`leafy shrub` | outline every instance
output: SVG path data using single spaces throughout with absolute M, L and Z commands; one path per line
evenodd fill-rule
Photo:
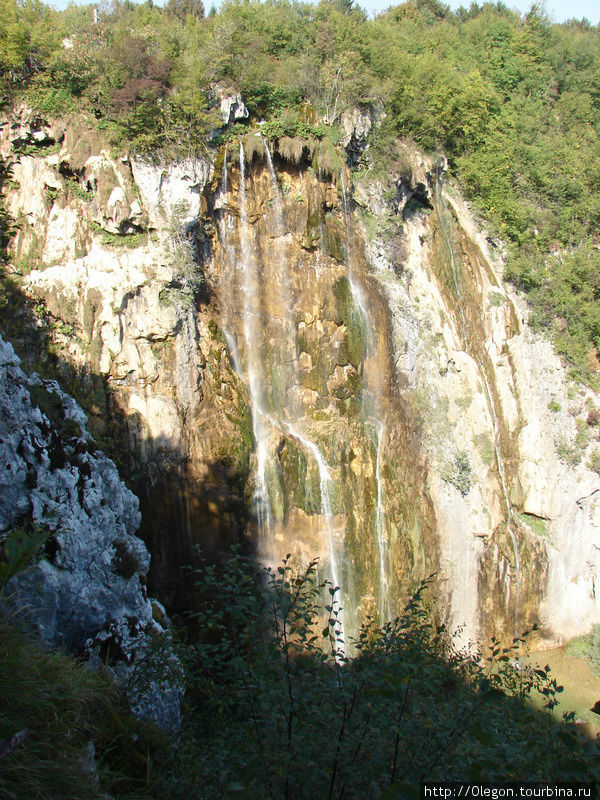
M 455 456 L 453 468 L 445 470 L 442 475 L 442 479 L 456 488 L 464 498 L 468 494 L 472 486 L 472 470 L 469 459 L 468 454 L 464 452 L 460 452 Z
M 590 409 L 586 421 L 588 426 L 593 427 L 598 427 L 600 424 L 600 409 L 594 407 Z
M 171 755 L 166 739 L 152 726 L 133 719 L 102 675 L 94 674 L 64 655 L 45 653 L 0 618 L 0 787 L 16 800 L 34 797 L 75 800 L 110 796 L 135 799 L 244 796 L 245 800 L 306 797 L 322 800 L 398 798 L 415 791 L 422 774 L 432 779 L 589 779 L 597 776 L 598 748 L 593 742 L 580 749 L 573 727 L 552 720 L 561 690 L 546 668 L 514 667 L 525 635 L 504 646 L 493 638 L 488 653 L 470 655 L 456 650 L 446 630 L 432 620 L 428 595 L 430 580 L 422 582 L 400 616 L 380 628 L 367 618 L 356 640 L 345 641 L 337 588 L 317 579 L 317 561 L 302 569 L 288 557 L 276 571 L 260 569 L 236 553 L 219 565 L 202 564 L 197 572 L 198 608 L 191 617 L 197 636 L 186 649 L 188 684 L 185 726 Z M 547 714 L 536 713 L 525 701 L 535 691 L 546 699 Z
M 280 118 L 265 122 L 262 126 L 262 133 L 267 139 L 276 140 L 285 137 L 307 139 L 313 138 L 320 139 L 325 135 L 325 129 L 321 126 L 316 126 L 302 121 L 289 114 Z
M 250 113 L 256 118 L 264 117 L 267 114 L 272 115 L 282 111 L 286 108 L 294 108 L 299 106 L 302 101 L 302 94 L 298 87 L 279 86 L 275 85 L 271 82 L 263 82 L 251 88 L 246 92 L 244 97 L 245 103 Z
M 42 547 L 50 535 L 46 527 L 28 524 L 20 528 L 11 530 L 0 535 L 0 597 L 5 590 L 8 581 L 40 557 Z
M 589 469 L 595 472 L 600 476 L 600 451 L 596 450 L 590 455 L 590 457 L 587 465 Z
M 572 443 L 566 437 L 560 437 L 556 442 L 556 450 L 557 454 L 561 460 L 571 467 L 575 467 L 579 465 L 583 455 L 576 443 Z
M 494 639 L 485 660 L 456 651 L 445 629 L 434 624 L 426 610 L 429 580 L 422 583 L 400 617 L 381 627 L 366 619 L 356 640 L 344 642 L 337 588 L 317 580 L 317 562 L 301 570 L 288 556 L 277 570 L 256 570 L 238 554 L 218 567 L 205 564 L 195 573 L 202 608 L 193 615 L 201 638 L 189 651 L 188 721 L 179 750 L 176 799 L 201 794 L 206 797 L 283 798 L 398 798 L 424 774 L 431 778 L 539 778 L 552 774 L 568 774 L 568 763 L 585 773 L 584 757 L 576 751 L 574 730 L 564 726 L 559 737 L 553 725 L 522 702 L 534 691 L 542 692 L 550 715 L 562 690 L 546 669 L 514 668 L 521 637 L 505 648 Z

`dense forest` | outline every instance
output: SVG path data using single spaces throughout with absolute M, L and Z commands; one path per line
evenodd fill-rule
M 160 158 L 222 145 L 221 123 L 210 94 L 215 82 L 241 91 L 250 114 L 248 125 L 262 120 L 265 136 L 329 137 L 336 144 L 340 117 L 347 107 L 370 107 L 380 118 L 369 153 L 353 167 L 386 170 L 397 156 L 396 137 L 412 138 L 428 152 L 444 152 L 455 175 L 492 230 L 507 245 L 507 278 L 527 293 L 533 308 L 532 324 L 550 331 L 576 377 L 597 386 L 600 349 L 600 257 L 597 232 L 600 220 L 600 30 L 584 20 L 554 25 L 537 5 L 525 17 L 501 4 L 472 5 L 454 12 L 436 0 L 410 0 L 371 19 L 350 0 L 327 0 L 315 5 L 297 2 L 225 2 L 217 13 L 213 6 L 206 17 L 201 0 L 173 0 L 164 8 L 127 2 L 100 6 L 97 25 L 90 5 L 58 12 L 40 3 L 1 0 L 0 67 L 0 101 L 5 107 L 20 98 L 49 116 L 84 110 L 120 144 Z

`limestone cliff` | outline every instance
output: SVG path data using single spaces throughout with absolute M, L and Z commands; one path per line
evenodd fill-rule
M 386 180 L 363 182 L 355 191 L 365 229 L 370 231 L 367 251 L 372 268 L 388 300 L 393 322 L 396 373 L 405 386 L 404 395 L 422 417 L 424 449 L 428 463 L 427 480 L 435 511 L 443 574 L 447 577 L 452 621 L 463 628 L 464 641 L 503 630 L 507 637 L 537 622 L 544 642 L 562 641 L 584 630 L 599 618 L 595 587 L 598 575 L 598 476 L 585 465 L 597 437 L 587 423 L 591 410 L 598 408 L 598 399 L 586 388 L 570 384 L 551 344 L 529 330 L 527 304 L 502 282 L 501 244 L 488 238 L 454 187 L 445 185 L 443 164 L 436 165 L 406 145 L 403 149 L 404 170 L 389 174 Z
M 197 225 L 208 164 L 188 161 L 165 169 L 150 164 L 114 158 L 102 137 L 85 122 L 74 119 L 66 128 L 60 124 L 48 125 L 22 112 L 3 128 L 2 152 L 10 155 L 10 180 L 6 193 L 6 206 L 17 226 L 9 269 L 19 280 L 14 292 L 11 337 L 28 365 L 57 376 L 87 409 L 91 429 L 99 444 L 115 459 L 141 501 L 142 533 L 152 552 L 151 582 L 172 607 L 176 607 L 182 579 L 181 565 L 190 562 L 194 529 L 211 530 L 216 540 L 239 538 L 244 522 L 243 501 L 236 483 L 241 466 L 230 458 L 230 443 L 236 439 L 237 425 L 221 413 L 223 386 L 229 379 L 235 396 L 237 384 L 221 343 L 212 337 L 209 314 L 197 314 L 210 290 L 198 273 L 194 248 L 185 231 Z M 13 155 L 21 148 L 31 152 L 33 142 L 35 155 Z M 243 446 L 238 454 L 242 464 L 247 457 Z M 32 302 L 22 304 L 22 291 Z
M 148 598 L 144 584 L 151 556 L 142 541 L 134 535 L 140 521 L 137 499 L 122 483 L 114 465 L 103 453 L 95 449 L 85 426 L 86 418 L 80 407 L 53 382 L 24 374 L 11 346 L 0 339 L 0 544 L 16 551 L 43 530 L 44 558 L 18 572 L 4 585 L 1 600 L 2 610 L 36 632 L 47 647 L 61 647 L 99 666 L 104 664 L 124 688 L 135 712 L 152 718 L 169 731 L 179 728 L 179 688 L 175 679 L 179 668 L 170 643 L 166 614 L 160 604 Z M 160 641 L 163 662 L 158 670 L 145 669 L 143 665 Z
M 175 609 L 189 603 L 178 568 L 191 560 L 194 542 L 217 552 L 241 537 L 269 563 L 290 552 L 300 559 L 320 556 L 322 575 L 340 585 L 346 626 L 352 633 L 367 612 L 383 619 L 395 613 L 417 581 L 436 571 L 442 607 L 467 640 L 495 631 L 509 637 L 534 621 L 551 642 L 582 632 L 600 617 L 595 595 L 598 545 L 597 475 L 585 467 L 593 429 L 582 432 L 582 421 L 597 399 L 568 384 L 551 346 L 530 332 L 525 304 L 502 284 L 501 248 L 489 242 L 454 188 L 446 185 L 444 169 L 405 147 L 402 169 L 389 168 L 386 179 L 350 173 L 330 144 L 282 138 L 271 149 L 258 133 L 224 145 L 215 163 L 198 160 L 163 166 L 113 154 L 98 132 L 83 120 L 49 124 L 22 111 L 3 125 L 1 152 L 11 176 L 3 191 L 5 206 L 18 226 L 11 245 L 16 346 L 42 369 L 56 371 L 86 406 L 94 434 L 119 463 L 141 498 L 143 535 L 153 555 L 152 585 Z M 355 151 L 369 132 L 348 139 Z

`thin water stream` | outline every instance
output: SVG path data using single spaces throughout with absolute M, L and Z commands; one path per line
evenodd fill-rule
M 282 427 L 307 450 L 311 453 L 317 466 L 319 476 L 322 513 L 325 519 L 330 563 L 331 578 L 334 589 L 339 588 L 341 592 L 337 558 L 332 523 L 333 515 L 331 499 L 331 492 L 333 484 L 329 468 L 322 454 L 314 442 L 307 438 L 290 423 L 283 422 Z M 340 603 L 339 593 L 332 600 L 332 606 L 337 615 L 341 641 L 346 643 L 343 608 Z
M 272 519 L 267 480 L 267 467 L 270 456 L 268 442 L 268 433 L 265 426 L 261 387 L 265 385 L 261 367 L 259 330 L 260 316 L 260 304 L 256 264 L 252 254 L 247 206 L 244 147 L 240 139 L 240 213 L 241 281 L 243 300 L 242 318 L 246 352 L 246 364 L 253 431 L 256 444 L 257 472 L 255 502 L 260 532 L 269 538 L 271 533 Z
M 342 207 L 344 220 L 349 281 L 352 298 L 360 320 L 362 333 L 365 339 L 366 353 L 364 368 L 365 388 L 361 396 L 362 414 L 366 430 L 372 441 L 375 453 L 375 475 L 376 495 L 375 528 L 379 560 L 379 581 L 377 605 L 380 625 L 391 619 L 391 610 L 388 559 L 389 555 L 388 538 L 384 500 L 384 487 L 381 467 L 382 453 L 386 432 L 386 424 L 383 408 L 383 394 L 380 376 L 377 365 L 377 345 L 373 324 L 370 317 L 362 288 L 355 274 L 354 256 L 351 241 L 349 218 L 349 208 L 343 172 L 343 167 L 339 175 L 342 191 Z

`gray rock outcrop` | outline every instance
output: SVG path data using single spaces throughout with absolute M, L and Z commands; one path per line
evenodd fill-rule
M 114 463 L 96 449 L 86 429 L 86 416 L 74 400 L 63 392 L 56 382 L 25 375 L 11 345 L 0 339 L 0 544 L 20 530 L 22 538 L 44 529 L 46 536 L 44 557 L 7 581 L 2 598 L 2 610 L 37 632 L 44 645 L 87 657 L 94 666 L 104 665 L 124 688 L 134 712 L 153 719 L 168 731 L 179 727 L 179 665 L 173 653 L 166 617 L 160 606 L 148 598 L 143 584 L 151 559 L 145 544 L 134 534 L 141 520 L 137 499 L 121 481 Z M 160 649 L 161 659 L 153 657 Z
M 249 117 L 249 113 L 243 101 L 242 96 L 235 88 L 228 88 L 222 84 L 216 83 L 211 86 L 211 92 L 215 105 L 219 105 L 219 112 L 224 126 Z

